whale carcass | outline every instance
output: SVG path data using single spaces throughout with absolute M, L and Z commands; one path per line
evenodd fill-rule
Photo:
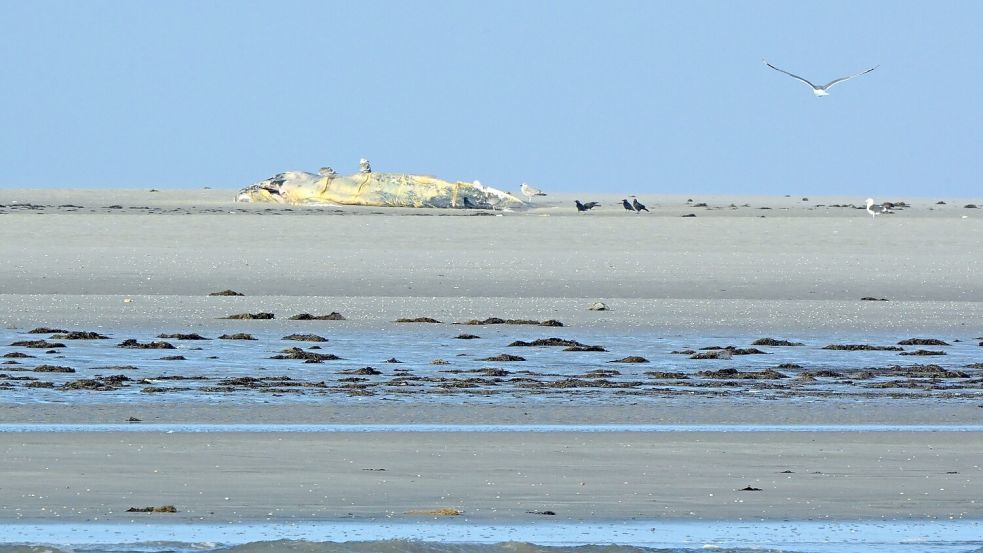
M 317 174 L 299 171 L 284 172 L 246 187 L 239 191 L 235 201 L 244 202 L 267 202 L 289 204 L 332 204 L 386 207 L 420 207 L 500 210 L 524 205 L 522 201 L 508 193 L 482 185 L 478 182 L 449 182 L 434 177 L 396 173 L 378 173 L 364 170 L 349 176 L 339 175 L 329 168 L 324 168 Z

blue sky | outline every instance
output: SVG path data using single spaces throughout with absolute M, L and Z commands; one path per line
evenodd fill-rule
M 0 187 L 239 187 L 288 169 L 315 170 L 326 164 L 343 173 L 355 172 L 359 157 L 368 157 L 377 171 L 414 172 L 514 189 L 523 180 L 547 190 L 619 193 L 849 194 L 859 196 L 977 196 L 983 174 L 983 108 L 977 94 L 983 83 L 983 2 L 788 2 L 368 1 L 1 1 Z M 874 73 L 835 87 L 828 98 L 815 98 L 806 86 L 763 66 L 762 58 L 819 83 L 881 64 Z

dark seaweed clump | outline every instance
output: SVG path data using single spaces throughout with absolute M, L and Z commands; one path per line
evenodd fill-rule
M 328 320 L 335 321 L 346 320 L 344 316 L 337 312 L 332 312 L 327 315 L 312 315 L 308 313 L 303 313 L 289 317 L 289 320 L 301 320 L 305 321 L 312 320 Z
M 115 346 L 120 348 L 137 349 L 176 349 L 171 343 L 154 341 L 147 343 L 141 343 L 134 339 L 128 339 Z
M 275 317 L 274 313 L 262 312 L 257 313 L 247 313 L 235 314 L 224 317 L 221 319 L 246 320 L 265 320 L 274 319 Z
M 941 339 L 927 338 L 911 338 L 898 342 L 898 345 L 905 346 L 948 346 L 951 345 Z
M 803 346 L 803 343 L 789 341 L 771 338 L 762 338 L 754 341 L 751 345 L 758 346 L 769 346 L 780 347 Z
M 863 344 L 831 344 L 821 348 L 827 350 L 854 351 L 903 351 L 903 348 L 895 346 L 882 346 Z
M 441 324 L 441 321 L 430 317 L 419 317 L 415 318 L 401 318 L 394 321 L 397 323 L 426 323 Z

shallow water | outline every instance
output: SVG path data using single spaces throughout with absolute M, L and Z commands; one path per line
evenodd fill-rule
M 67 346 L 50 350 L 10 346 L 15 341 L 45 339 L 47 335 L 0 329 L 0 355 L 20 352 L 32 358 L 0 358 L 0 390 L 0 402 L 90 402 L 151 403 L 167 401 L 232 401 L 295 402 L 342 401 L 369 396 L 415 402 L 506 401 L 517 398 L 547 401 L 625 402 L 673 396 L 785 399 L 811 397 L 901 398 L 906 397 L 983 398 L 983 360 L 983 351 L 974 335 L 937 336 L 950 346 L 902 346 L 908 352 L 920 349 L 946 352 L 938 356 L 904 356 L 896 351 L 837 351 L 821 349 L 828 344 L 866 344 L 887 346 L 912 336 L 831 334 L 774 336 L 804 344 L 796 347 L 756 346 L 764 355 L 735 355 L 728 359 L 701 360 L 673 352 L 719 346 L 749 347 L 759 336 L 719 333 L 700 335 L 506 325 L 480 326 L 394 324 L 372 331 L 299 322 L 290 332 L 320 334 L 330 341 L 317 343 L 282 340 L 284 330 L 263 329 L 262 321 L 234 322 L 227 332 L 251 332 L 257 340 L 168 341 L 177 349 L 146 350 L 115 347 L 127 337 L 146 342 L 157 340 L 156 333 L 101 330 L 110 340 L 50 340 Z M 508 347 L 515 340 L 531 341 L 552 336 L 605 347 L 606 352 L 569 352 L 560 347 Z M 101 391 L 62 389 L 69 382 L 115 375 L 128 378 L 113 389 Z M 343 358 L 319 363 L 270 358 L 289 346 Z M 967 375 L 947 378 L 913 377 L 905 373 L 911 367 L 930 364 Z M 745 379 L 699 373 L 733 368 L 741 373 L 775 370 L 788 378 Z M 71 367 L 75 373 L 32 372 L 40 364 Z M 503 353 L 521 356 L 526 361 L 510 362 L 482 360 Z M 629 356 L 642 356 L 649 362 L 637 364 L 611 362 Z M 482 336 L 471 341 L 454 338 L 462 331 Z M 352 374 L 369 366 L 382 372 L 378 375 Z M 491 367 L 508 371 L 497 375 L 478 372 Z M 649 372 L 681 373 L 654 378 Z M 186 360 L 161 360 L 178 354 Z M 810 379 L 804 375 L 830 370 Z M 234 381 L 242 376 L 260 380 Z M 202 333 L 212 339 L 222 333 Z M 402 363 L 386 363 L 393 357 Z
M 732 553 L 748 551 L 840 553 L 938 553 L 983 551 L 983 521 L 797 522 L 684 522 L 632 521 L 607 523 L 495 525 L 449 522 L 412 523 L 360 522 L 318 523 L 206 525 L 130 524 L 17 524 L 0 526 L 5 536 L 0 543 L 0 553 L 22 553 L 26 551 L 107 552 L 178 552 L 229 551 L 237 553 L 282 552 L 311 553 L 606 553 L 718 551 Z M 54 549 L 26 549 L 15 544 L 47 544 Z

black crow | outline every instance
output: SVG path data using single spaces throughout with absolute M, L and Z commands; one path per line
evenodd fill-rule
M 622 201 L 624 209 L 627 211 L 631 212 L 635 212 L 636 210 L 631 203 L 629 203 L 627 199 L 623 199 Z
M 585 212 L 591 209 L 600 205 L 598 202 L 587 202 L 586 204 L 582 203 L 578 200 L 575 200 L 575 206 L 579 212 Z
M 640 212 L 644 210 L 644 211 L 649 212 L 645 205 L 640 203 L 637 199 L 638 198 L 633 198 L 632 203 L 632 205 L 636 212 L 640 213 Z

